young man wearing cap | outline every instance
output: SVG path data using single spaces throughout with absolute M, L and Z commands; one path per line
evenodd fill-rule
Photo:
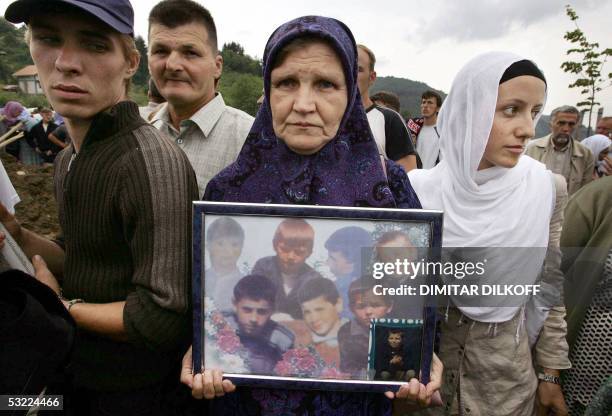
M 48 267 L 40 257 L 34 257 L 36 276 L 59 295 L 79 328 L 69 369 L 73 383 L 54 392 L 63 395 L 69 414 L 163 414 L 164 381 L 175 379 L 176 362 L 189 332 L 189 256 L 191 201 L 197 198 L 195 175 L 182 151 L 139 117 L 137 105 L 127 99 L 129 80 L 138 68 L 139 56 L 133 41 L 133 10 L 128 0 L 107 0 L 100 2 L 73 0 L 18 0 L 8 6 L 5 16 L 9 22 L 27 22 L 30 51 L 48 101 L 65 119 L 73 143 L 58 155 L 55 164 L 55 190 L 63 239 L 58 242 L 49 241 L 23 228 L 4 208 L 0 206 L 0 219 L 28 256 L 39 255 L 47 261 Z M 64 276 L 61 285 L 54 276 Z

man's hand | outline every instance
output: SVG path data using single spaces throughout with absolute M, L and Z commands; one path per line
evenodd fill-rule
M 409 383 L 402 385 L 396 393 L 386 391 L 385 395 L 391 399 L 405 399 L 417 402 L 414 408 L 425 407 L 432 405 L 439 406 L 443 404 L 439 391 L 442 383 L 443 365 L 439 358 L 434 353 L 432 361 L 432 366 L 430 376 L 430 381 L 426 386 L 422 384 L 416 379 L 411 379 Z M 401 408 L 404 410 L 409 410 L 404 407 Z
M 192 365 L 192 346 L 183 357 L 180 379 L 181 383 L 185 384 L 192 389 L 192 396 L 197 399 L 210 399 L 222 396 L 226 393 L 232 393 L 236 388 L 230 380 L 223 380 L 221 370 L 215 370 L 205 369 L 203 373 L 193 374 Z
M 47 265 L 40 255 L 35 255 L 32 259 L 32 263 L 34 267 L 35 271 L 35 276 L 37 280 L 43 283 L 52 289 L 59 297 L 61 292 L 59 283 L 52 273 L 48 269 Z
M 560 385 L 543 381 L 540 381 L 537 392 L 536 404 L 537 416 L 547 416 L 552 413 L 556 416 L 568 416 L 568 410 L 563 395 L 562 390 Z M 549 370 L 545 373 L 559 376 L 559 372 L 557 371 Z

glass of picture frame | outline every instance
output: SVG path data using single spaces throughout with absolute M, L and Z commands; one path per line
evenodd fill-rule
M 409 286 L 409 281 L 387 277 L 382 279 L 373 272 L 378 262 L 393 263 L 403 257 L 437 259 L 441 245 L 442 213 L 438 211 L 393 209 L 202 202 L 193 202 L 193 364 L 196 373 L 205 368 L 219 368 L 234 384 L 262 387 L 337 390 L 373 392 L 393 391 L 413 377 L 425 384 L 429 382 L 436 327 L 435 304 L 418 296 L 409 296 L 397 288 Z

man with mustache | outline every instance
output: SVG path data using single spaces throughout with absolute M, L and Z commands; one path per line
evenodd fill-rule
M 195 170 L 201 197 L 209 180 L 222 169 L 234 161 L 244 142 L 253 122 L 253 117 L 241 111 L 225 105 L 221 94 L 215 92 L 216 83 L 221 77 L 223 60 L 217 48 L 217 35 L 214 21 L 208 10 L 191 0 L 164 0 L 154 6 L 149 15 L 149 40 L 148 61 L 150 74 L 161 94 L 167 101 L 151 119 L 151 123 L 176 142 L 186 154 Z
M 48 385 L 46 394 L 63 394 L 65 415 L 165 415 L 178 361 L 190 336 L 189 294 L 190 282 L 189 251 L 191 236 L 191 201 L 197 198 L 197 186 L 194 173 L 185 155 L 178 147 L 140 117 L 137 104 L 128 99 L 129 84 L 138 67 L 140 57 L 134 41 L 134 10 L 128 0 L 19 0 L 11 3 L 4 14 L 9 22 L 27 24 L 27 43 L 47 98 L 55 110 L 64 117 L 72 143 L 59 153 L 55 161 L 54 183 L 62 238 L 52 241 L 25 229 L 0 203 L 0 220 L 34 264 L 37 278 L 55 292 L 76 323 L 78 329 L 65 383 Z M 34 343 L 48 340 L 32 338 Z
M 579 111 L 573 106 L 561 106 L 552 111 L 550 125 L 552 134 L 530 141 L 525 154 L 543 163 L 552 171 L 565 177 L 567 183 L 569 196 L 574 193 L 592 180 L 592 174 L 594 167 L 594 158 L 591 151 L 574 139 L 573 135 L 579 119 Z

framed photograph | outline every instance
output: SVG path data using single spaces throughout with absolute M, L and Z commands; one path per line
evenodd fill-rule
M 218 368 L 235 384 L 261 387 L 339 390 L 373 392 L 393 391 L 412 377 L 428 384 L 434 345 L 436 319 L 435 300 L 421 296 L 412 287 L 415 281 L 437 277 L 420 275 L 418 279 L 405 273 L 408 262 L 437 261 L 441 247 L 442 213 L 438 211 L 340 207 L 194 202 L 193 241 L 193 300 L 194 320 L 193 369 Z

